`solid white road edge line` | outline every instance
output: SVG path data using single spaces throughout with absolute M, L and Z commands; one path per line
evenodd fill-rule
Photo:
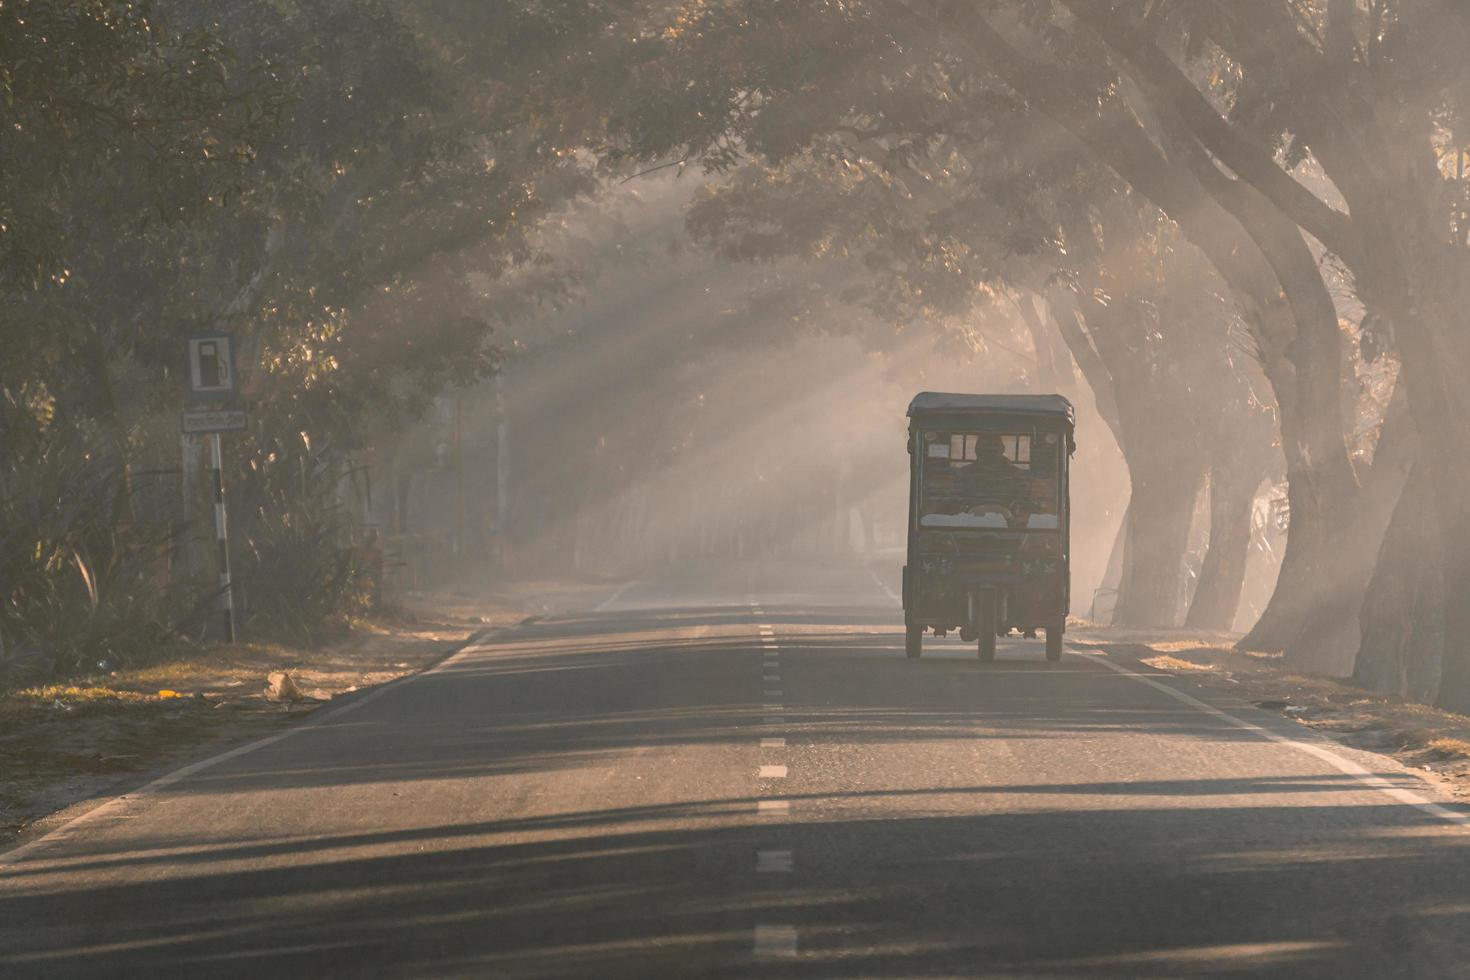
M 630 589 L 637 583 L 636 580 L 625 583 L 609 596 L 593 608 L 595 612 L 599 612 L 606 611 Z
M 11 866 L 49 845 L 64 840 L 77 830 L 139 800 L 151 796 L 184 779 L 222 763 L 251 753 L 286 739 L 317 728 L 373 702 L 391 690 L 438 672 L 493 637 L 507 631 L 498 630 L 479 636 L 472 636 L 465 644 L 429 669 L 394 680 L 347 703 L 334 708 L 320 709 L 295 726 L 174 770 L 130 792 L 115 797 L 83 813 L 39 838 L 0 854 L 0 868 Z
M 1470 828 L 1470 815 L 1454 811 L 1419 794 L 1394 785 L 1387 780 L 1375 775 L 1354 761 L 1323 746 L 1290 738 L 1228 713 L 1173 687 L 1129 669 L 1108 659 L 1106 655 L 1088 654 L 1069 648 L 1066 652 L 1100 664 L 1135 681 L 1153 688 L 1184 704 L 1236 727 L 1253 733 L 1265 739 L 1300 751 L 1327 763 L 1367 787 L 1378 791 L 1401 803 L 1414 807 L 1441 820 L 1463 828 Z
M 865 569 L 874 581 L 887 596 L 893 602 L 901 604 L 902 600 L 900 596 L 889 587 L 877 574 L 871 567 L 864 565 Z

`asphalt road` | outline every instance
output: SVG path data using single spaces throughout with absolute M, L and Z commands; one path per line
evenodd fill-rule
M 434 670 L 326 710 L 285 734 L 176 774 L 0 859 L 0 977 L 134 976 L 895 977 L 964 976 L 1470 976 L 1470 830 L 1461 812 L 1436 807 L 1432 789 L 1387 759 L 1321 742 L 1287 720 L 1149 676 L 1142 666 L 1077 652 L 1047 665 L 1038 641 L 1006 641 L 990 666 L 957 640 L 931 642 L 922 661 L 905 660 L 893 584 L 859 566 L 794 569 L 769 566 L 619 588 L 595 612 L 534 622 L 480 641 Z

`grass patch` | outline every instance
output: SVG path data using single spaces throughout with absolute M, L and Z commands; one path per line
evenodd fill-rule
M 1457 760 L 1470 759 L 1470 741 L 1458 738 L 1448 737 L 1439 737 L 1429 741 L 1425 747 L 1435 758 L 1442 760 Z
M 0 697 L 0 732 L 8 732 L 13 725 L 26 723 L 24 719 L 47 719 L 45 723 L 64 718 L 75 719 L 139 714 L 158 707 L 162 700 L 157 693 L 122 690 L 109 686 L 90 684 L 50 684 L 21 689 Z M 184 699 L 174 697 L 169 703 L 178 703 Z
M 130 691 L 123 691 L 104 686 L 82 686 L 66 684 L 57 684 L 27 688 L 16 693 L 15 697 L 23 701 L 52 703 L 58 701 L 71 705 L 92 705 L 110 702 L 127 703 L 137 703 L 157 701 L 158 697 Z
M 1154 641 L 1146 644 L 1152 649 L 1161 653 L 1196 652 L 1229 653 L 1233 651 L 1233 647 L 1228 643 L 1219 643 L 1198 639 L 1194 640 L 1166 641 Z
M 1414 750 L 1426 748 L 1434 739 L 1433 733 L 1426 729 L 1414 727 L 1403 727 L 1393 733 L 1397 739 L 1402 750 Z
M 1160 654 L 1155 656 L 1141 659 L 1140 662 L 1155 669 L 1185 671 L 1209 672 L 1215 669 L 1214 664 L 1203 664 L 1175 657 L 1168 654 Z

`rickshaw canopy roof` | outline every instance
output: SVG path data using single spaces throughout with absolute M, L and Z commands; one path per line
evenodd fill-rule
M 1059 395 L 968 394 L 936 392 L 921 392 L 912 399 L 907 412 L 908 417 L 932 413 L 983 413 L 1029 415 L 1039 415 L 1064 418 L 1070 427 L 1075 424 L 1073 407 L 1069 400 Z

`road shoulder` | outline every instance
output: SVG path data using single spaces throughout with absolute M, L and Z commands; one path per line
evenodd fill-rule
M 1370 692 L 1343 680 L 1293 672 L 1279 656 L 1234 650 L 1235 637 L 1225 634 L 1189 635 L 1179 631 L 1138 631 L 1080 629 L 1069 635 L 1069 643 L 1080 650 L 1102 652 L 1143 669 L 1197 685 L 1216 696 L 1268 712 L 1348 748 L 1390 757 L 1455 802 L 1470 803 L 1470 717 Z
M 399 679 L 427 671 L 481 635 L 535 618 L 592 608 L 620 584 L 530 580 L 407 593 L 393 615 L 364 621 L 330 640 L 308 646 L 259 643 L 201 648 L 189 655 L 134 670 L 114 671 L 69 683 L 38 685 L 0 693 L 0 854 L 39 839 L 115 797 L 184 767 L 288 730 L 326 706 L 354 701 Z

